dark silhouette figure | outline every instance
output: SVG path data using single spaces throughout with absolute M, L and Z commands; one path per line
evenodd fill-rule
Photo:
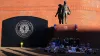
M 56 14 L 55 16 L 55 18 L 58 14 L 59 24 L 63 24 L 63 20 L 62 16 L 63 18 L 62 13 L 62 5 L 61 4 L 57 5 L 59 6 Z

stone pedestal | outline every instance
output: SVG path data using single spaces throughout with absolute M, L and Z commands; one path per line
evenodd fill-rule
M 75 24 L 71 25 L 65 24 L 57 24 L 59 25 L 55 25 L 54 27 L 56 31 L 77 31 L 78 30 L 78 26 Z

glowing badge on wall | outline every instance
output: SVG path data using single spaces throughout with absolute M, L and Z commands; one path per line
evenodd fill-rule
M 15 28 L 15 30 L 18 36 L 23 37 L 21 38 L 26 38 L 30 36 L 32 34 L 33 30 L 33 25 L 30 21 L 26 20 L 22 20 L 18 22 Z

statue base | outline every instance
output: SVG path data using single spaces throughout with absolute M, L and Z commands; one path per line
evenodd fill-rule
M 75 24 L 70 25 L 66 24 L 55 24 L 54 27 L 55 30 L 58 31 L 76 31 L 77 29 L 77 25 Z

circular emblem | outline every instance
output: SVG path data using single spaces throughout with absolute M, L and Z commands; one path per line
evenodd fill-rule
M 21 38 L 26 38 L 30 36 L 31 35 L 33 31 L 33 27 L 32 23 L 27 20 L 22 20 L 18 22 L 15 28 L 15 30 L 18 36 L 23 37 Z

